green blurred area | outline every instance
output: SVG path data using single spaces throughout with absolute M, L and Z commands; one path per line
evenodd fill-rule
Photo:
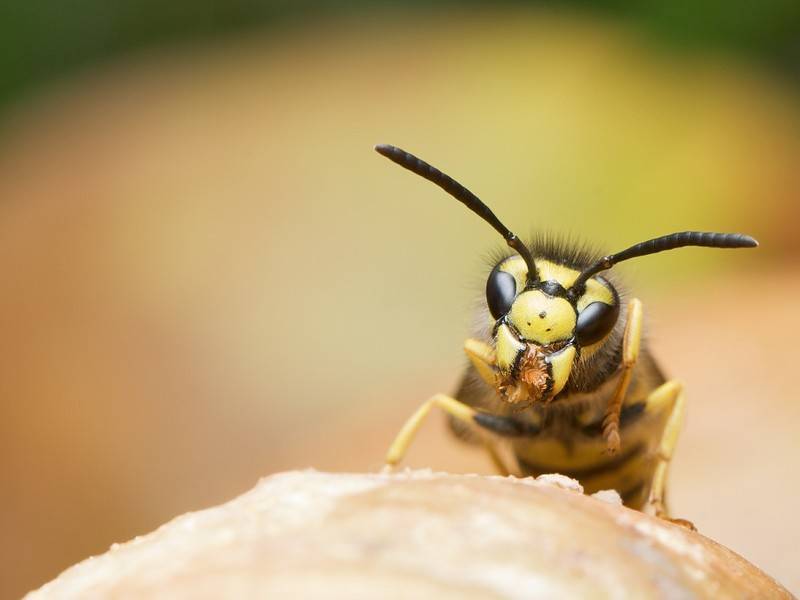
M 397 3 L 389 0 L 368 1 L 291 0 L 205 0 L 170 2 L 151 0 L 121 0 L 111 3 L 100 0 L 78 0 L 67 3 L 56 0 L 7 0 L 0 5 L 0 108 L 49 80 L 102 60 L 156 45 L 202 40 L 257 27 L 276 27 L 302 19 L 329 17 L 372 9 L 396 8 Z M 800 76 L 800 42 L 800 2 L 793 0 L 770 0 L 759 2 L 710 0 L 704 1 L 638 2 L 631 0 L 594 1 L 588 0 L 482 2 L 477 0 L 463 2 L 415 0 L 403 3 L 403 10 L 417 9 L 419 20 L 425 19 L 425 12 L 442 12 L 454 8 L 512 5 L 525 5 L 585 11 L 626 21 L 639 28 L 656 43 L 663 43 L 675 49 L 703 48 L 753 56 L 795 80 Z

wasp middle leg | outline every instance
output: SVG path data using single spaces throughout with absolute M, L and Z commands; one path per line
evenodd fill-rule
M 603 433 L 607 446 L 607 451 L 611 454 L 617 453 L 622 445 L 619 432 L 620 416 L 623 404 L 639 354 L 643 319 L 642 302 L 633 297 L 628 305 L 626 322 L 623 337 L 623 352 L 620 378 L 614 393 L 609 401 L 603 421 Z
M 436 394 L 420 406 L 406 422 L 396 436 L 386 454 L 385 467 L 390 470 L 403 459 L 419 429 L 433 407 L 438 407 L 452 418 L 474 430 L 476 425 L 482 430 L 503 437 L 525 437 L 535 435 L 540 431 L 537 425 L 509 417 L 478 411 L 454 398 L 443 394 Z M 494 441 L 482 435 L 484 446 L 497 470 L 504 476 L 511 473 L 498 453 Z

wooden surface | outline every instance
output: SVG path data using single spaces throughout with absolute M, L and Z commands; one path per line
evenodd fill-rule
M 329 474 L 307 470 L 276 474 L 261 481 L 254 489 L 223 505 L 179 517 L 150 534 L 111 548 L 106 554 L 85 560 L 27 597 L 31 600 L 54 598 L 213 598 L 225 597 L 379 598 L 791 598 L 790 594 L 769 577 L 737 555 L 701 535 L 621 506 L 615 492 L 601 492 L 602 497 L 586 497 L 576 482 L 561 476 L 544 476 L 536 480 L 410 471 L 394 474 Z

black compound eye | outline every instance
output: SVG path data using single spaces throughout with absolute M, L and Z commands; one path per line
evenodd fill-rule
M 510 309 L 516 296 L 516 279 L 510 274 L 496 267 L 491 273 L 487 281 L 486 290 L 487 301 L 490 312 L 495 319 L 498 319 L 507 313 Z
M 612 330 L 619 316 L 619 304 L 610 305 L 600 301 L 591 303 L 582 310 L 578 316 L 576 327 L 576 336 L 578 344 L 582 346 L 587 346 L 595 343 L 601 340 Z

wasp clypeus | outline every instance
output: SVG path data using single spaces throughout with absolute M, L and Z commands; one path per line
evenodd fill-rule
M 376 151 L 401 166 L 433 182 L 468 207 L 503 236 L 511 250 L 498 259 L 488 275 L 480 331 L 463 346 L 471 364 L 454 395 L 435 394 L 408 419 L 387 452 L 386 463 L 390 467 L 400 462 L 422 422 L 434 406 L 448 414 L 452 431 L 462 439 L 484 444 L 500 473 L 511 473 L 496 444 L 507 439 L 517 467 L 512 471 L 525 476 L 559 472 L 579 480 L 587 492 L 616 488 L 626 505 L 667 519 L 665 489 L 667 471 L 686 406 L 680 382 L 667 380 L 642 341 L 642 304 L 636 297 L 626 300 L 605 272 L 621 261 L 686 246 L 721 248 L 755 247 L 758 242 L 747 235 L 685 231 L 641 242 L 617 253 L 600 257 L 590 251 L 544 237 L 527 245 L 514 235 L 479 198 L 449 176 L 407 152 L 391 145 L 378 145 Z

